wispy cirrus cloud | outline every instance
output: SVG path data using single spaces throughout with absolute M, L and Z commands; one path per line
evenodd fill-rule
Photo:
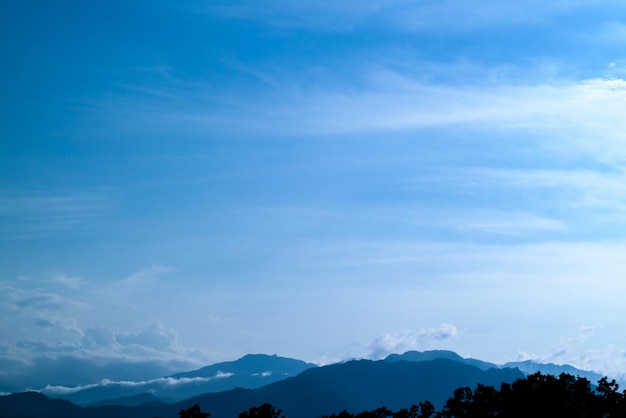
M 171 267 L 159 264 L 153 264 L 149 266 L 141 268 L 120 279 L 113 282 L 109 285 L 102 288 L 102 290 L 110 294 L 114 294 L 118 297 L 123 295 L 127 296 L 139 292 L 141 292 L 160 281 L 173 271 Z
M 193 136 L 216 130 L 226 135 L 299 136 L 332 135 L 397 134 L 427 129 L 474 130 L 477 135 L 483 130 L 489 131 L 483 142 L 497 141 L 500 136 L 523 135 L 536 144 L 537 152 L 559 153 L 563 156 L 583 156 L 607 162 L 621 161 L 626 155 L 623 143 L 624 120 L 619 110 L 626 102 L 626 81 L 615 78 L 599 78 L 574 81 L 529 80 L 514 84 L 504 82 L 448 85 L 424 82 L 418 76 L 403 74 L 392 69 L 371 69 L 360 89 L 319 84 L 313 89 L 291 83 L 256 95 L 239 95 L 232 90 L 228 92 L 204 91 L 201 87 L 190 91 L 180 91 L 178 101 L 150 101 L 150 106 L 143 106 L 141 97 L 126 97 L 119 102 L 103 104 L 102 115 L 108 114 L 106 107 L 114 104 L 117 117 L 129 117 L 126 127 L 131 129 L 149 118 L 154 128 Z M 174 103 L 191 101 L 197 103 L 195 107 L 182 110 Z
M 273 25 L 284 27 L 303 27 L 337 31 L 343 31 L 370 25 L 381 20 L 394 25 L 396 29 L 416 31 L 433 30 L 450 32 L 461 31 L 489 26 L 501 26 L 515 24 L 544 24 L 552 18 L 589 5 L 584 1 L 556 1 L 548 3 L 535 0 L 521 4 L 506 0 L 491 0 L 479 5 L 470 1 L 450 1 L 428 2 L 417 0 L 378 0 L 365 3 L 349 1 L 339 3 L 322 0 L 300 3 L 287 3 L 277 0 L 266 0 L 252 4 L 245 2 L 231 2 L 227 4 L 215 4 L 203 10 L 229 18 L 260 20 Z
M 455 218 L 446 216 L 447 220 L 439 221 L 443 226 L 447 225 L 462 230 L 469 230 L 507 236 L 515 236 L 519 237 L 530 236 L 536 233 L 547 232 L 563 232 L 567 229 L 562 221 L 555 219 L 522 212 L 513 213 L 509 212 L 483 211 L 469 211 L 461 213 L 457 213 Z
M 106 195 L 94 193 L 52 192 L 46 191 L 44 192 L 18 192 L 6 193 L 0 197 L 0 215 L 7 220 L 0 229 L 3 233 L 4 239 L 16 238 L 23 239 L 35 237 L 86 225 L 91 221 L 104 214 L 109 205 Z
M 178 345 L 176 332 L 158 322 L 148 326 L 137 333 L 117 331 L 111 328 L 102 326 L 82 329 L 76 320 L 56 318 L 49 319 L 41 318 L 41 327 L 54 329 L 55 335 L 62 339 L 46 338 L 46 334 L 42 333 L 39 339 L 25 338 L 12 344 L 8 342 L 0 354 L 0 364 L 4 369 L 4 374 L 0 374 L 0 383 L 23 388 L 27 385 L 34 389 L 48 385 L 74 386 L 88 384 L 96 384 L 103 379 L 115 380 L 119 384 L 129 384 L 136 382 L 167 384 L 172 385 L 180 382 L 164 380 L 153 380 L 158 377 L 199 367 L 206 364 L 202 354 L 196 351 L 190 356 L 190 350 Z

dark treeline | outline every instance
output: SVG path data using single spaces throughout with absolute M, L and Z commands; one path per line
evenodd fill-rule
M 491 386 L 479 385 L 473 390 L 468 387 L 458 388 L 447 401 L 441 411 L 436 411 L 431 402 L 423 402 L 408 409 L 404 409 L 394 412 L 383 407 L 375 410 L 352 414 L 346 411 L 323 418 L 486 418 L 490 417 L 507 418 L 549 417 L 568 418 L 626 418 L 626 391 L 619 393 L 617 382 L 602 378 L 594 389 L 589 380 L 563 373 L 558 377 L 536 373 L 524 379 L 519 379 L 511 384 L 503 383 L 498 390 Z
M 594 388 L 587 379 L 565 374 L 555 376 L 536 373 L 524 379 L 520 379 L 510 384 L 504 383 L 498 388 L 479 384 L 474 390 L 468 387 L 458 388 L 447 401 L 441 410 L 437 411 L 431 402 L 425 401 L 406 409 L 392 411 L 384 406 L 374 410 L 352 413 L 347 410 L 320 418 L 486 418 L 490 417 L 507 418 L 549 417 L 568 418 L 626 418 L 626 391 L 618 392 L 619 386 L 614 380 L 610 381 L 606 378 L 601 379 Z M 239 414 L 239 418 L 284 418 L 279 410 L 268 403 Z M 180 418 L 207 418 L 210 414 L 201 412 L 197 405 L 189 409 L 180 411 Z

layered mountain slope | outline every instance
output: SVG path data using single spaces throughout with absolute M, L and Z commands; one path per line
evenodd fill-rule
M 303 361 L 273 355 L 251 354 L 234 361 L 219 363 L 196 370 L 142 382 L 106 382 L 72 393 L 65 394 L 61 397 L 80 405 L 87 405 L 120 398 L 128 398 L 144 393 L 149 393 L 165 401 L 174 402 L 204 393 L 224 391 L 239 387 L 253 389 L 294 376 L 309 368 L 317 366 Z
M 361 360 L 310 369 L 295 377 L 254 390 L 238 390 L 196 397 L 177 405 L 181 408 L 190 403 L 198 403 L 215 418 L 236 417 L 237 413 L 259 404 L 268 402 L 281 409 L 286 417 L 313 418 L 347 409 L 356 412 L 386 406 L 392 409 L 398 409 L 427 400 L 433 402 L 437 407 L 441 407 L 457 388 L 466 386 L 473 387 L 479 383 L 498 386 L 503 382 L 511 382 L 524 376 L 519 370 L 506 368 L 485 370 L 456 361 L 445 359 L 436 359 L 431 361 L 415 362 L 400 361 L 394 362 Z
M 198 403 L 215 418 L 236 418 L 240 412 L 267 402 L 281 409 L 287 418 L 313 418 L 347 409 L 353 412 L 373 409 L 383 406 L 397 410 L 425 400 L 432 401 L 439 409 L 458 387 L 475 387 L 477 383 L 499 387 L 502 382 L 511 382 L 535 371 L 557 375 L 563 372 L 588 378 L 594 384 L 600 375 L 567 366 L 529 362 L 510 363 L 500 366 L 474 359 L 466 359 L 451 351 L 411 351 L 403 354 L 394 354 L 381 361 L 357 360 L 320 367 L 297 360 L 275 356 L 249 355 L 235 361 L 222 363 L 145 382 L 127 382 L 107 383 L 68 395 L 84 405 L 91 401 L 91 406 L 82 408 L 62 400 L 49 398 L 38 393 L 23 393 L 0 397 L 0 418 L 22 416 L 46 418 L 105 418 L 110 417 L 125 418 L 178 417 L 178 411 Z
M 214 418 L 235 418 L 241 412 L 264 403 L 270 403 L 283 410 L 283 415 L 288 418 L 316 418 L 346 409 L 356 412 L 386 406 L 392 409 L 399 409 L 428 399 L 440 408 L 456 388 L 466 386 L 474 387 L 477 383 L 498 386 L 503 382 L 511 382 L 524 376 L 518 369 L 492 369 L 485 371 L 473 366 L 446 359 L 436 359 L 431 361 L 415 362 L 400 361 L 394 362 L 361 360 L 308 369 L 296 376 L 256 389 L 235 389 L 223 392 L 200 395 L 174 404 L 166 404 L 155 402 L 134 406 L 113 405 L 81 408 L 64 400 L 50 399 L 40 394 L 19 394 L 0 397 L 0 417 L 28 416 L 34 418 L 110 418 L 142 418 L 161 417 L 176 418 L 179 411 L 197 403 Z
M 51 399 L 44 395 L 36 392 L 24 392 L 4 396 L 0 396 L 0 417 L 6 418 L 10 417 L 57 418 L 81 418 L 86 415 L 84 410 L 68 401 L 60 399 Z
M 562 365 L 558 365 L 551 363 L 540 363 L 530 360 L 525 361 L 505 363 L 502 367 L 518 368 L 524 373 L 528 375 L 538 372 L 557 376 L 563 373 L 571 374 L 572 375 L 587 378 L 590 382 L 595 384 L 604 375 L 590 371 L 582 370 L 566 364 Z
M 393 362 L 398 361 L 411 361 L 415 362 L 424 361 L 428 361 L 441 358 L 452 360 L 477 367 L 483 370 L 487 370 L 491 368 L 517 368 L 526 375 L 532 374 L 538 372 L 557 376 L 564 373 L 587 378 L 591 383 L 595 383 L 604 376 L 595 372 L 579 369 L 567 364 L 559 365 L 551 363 L 540 363 L 531 360 L 516 362 L 510 362 L 500 365 L 471 358 L 464 358 L 452 351 L 441 350 L 421 351 L 409 351 L 402 354 L 392 354 L 385 358 L 385 361 Z
M 402 354 L 392 354 L 386 357 L 385 361 L 391 362 L 402 361 L 411 361 L 415 362 L 424 361 L 428 361 L 436 359 L 447 359 L 459 362 L 477 367 L 483 370 L 487 370 L 491 368 L 498 368 L 499 366 L 493 363 L 485 362 L 480 360 L 469 358 L 464 358 L 454 352 L 445 350 L 432 350 L 423 352 L 417 351 L 408 351 Z

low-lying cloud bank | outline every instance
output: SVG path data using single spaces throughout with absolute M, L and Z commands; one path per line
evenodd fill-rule
M 109 328 L 104 327 L 80 329 L 76 326 L 75 338 L 66 342 L 57 342 L 38 339 L 23 339 L 12 345 L 4 344 L 0 350 L 0 386 L 6 386 L 18 390 L 63 387 L 68 388 L 87 387 L 91 385 L 99 385 L 103 382 L 155 382 L 163 377 L 178 372 L 192 370 L 206 364 L 199 353 L 191 354 L 177 344 L 175 331 L 165 329 L 160 323 L 154 323 L 137 334 L 117 333 Z M 50 323 L 47 327 L 56 328 L 64 325 Z
M 169 387 L 180 386 L 194 384 L 203 383 L 217 379 L 224 379 L 232 376 L 232 373 L 228 373 L 218 372 L 214 377 L 195 377 L 191 378 L 185 377 L 178 378 L 170 377 L 165 377 L 141 381 L 115 381 L 108 379 L 103 379 L 100 383 L 86 385 L 82 385 L 71 387 L 47 385 L 39 391 L 47 395 L 54 396 L 61 396 L 75 393 L 80 391 L 102 387 L 112 387 L 117 386 L 121 388 L 134 388 L 152 392 L 156 388 L 165 389 Z

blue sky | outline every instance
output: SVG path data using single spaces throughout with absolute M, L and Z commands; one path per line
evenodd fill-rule
M 626 374 L 625 292 L 626 262 L 626 136 L 626 6 L 617 1 L 413 1 L 409 0 L 205 2 L 46 1 L 4 1 L 0 6 L 0 108 L 0 385 L 86 384 L 104 378 L 152 378 L 253 352 L 275 353 L 322 363 L 353 357 L 377 358 L 390 352 L 443 348 L 496 363 L 527 358 L 573 365 L 620 377 Z M 137 365 L 135 376 L 123 376 L 129 362 Z

